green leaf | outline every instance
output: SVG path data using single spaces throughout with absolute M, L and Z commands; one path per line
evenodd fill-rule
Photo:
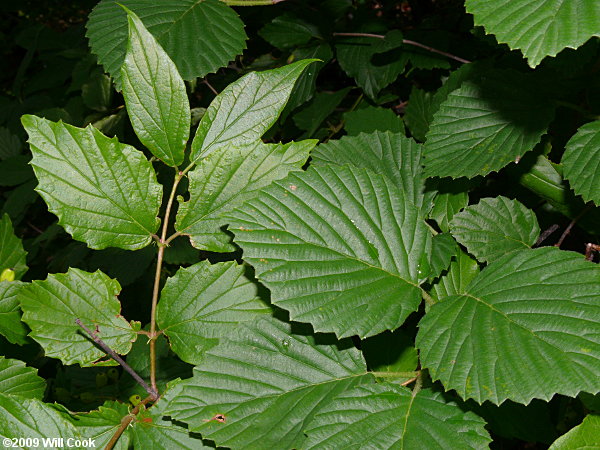
M 370 448 L 375 442 L 378 448 L 405 448 L 410 449 L 427 448 L 466 449 L 487 448 L 491 440 L 485 428 L 485 422 L 473 413 L 463 411 L 457 404 L 445 401 L 442 394 L 425 389 L 413 396 L 410 390 L 404 387 L 386 383 L 384 384 L 360 386 L 342 393 L 332 402 L 325 406 L 318 412 L 305 430 L 308 436 L 305 448 Z
M 81 92 L 81 96 L 84 103 L 88 108 L 103 112 L 109 111 L 111 105 L 113 94 L 113 89 L 111 79 L 103 73 L 95 72 L 86 83 L 82 85 Z
M 15 236 L 10 218 L 7 214 L 3 214 L 0 219 L 0 274 L 6 269 L 12 269 L 15 273 L 15 278 L 20 279 L 27 272 L 28 268 L 26 264 L 26 259 L 27 253 L 23 248 L 21 240 Z
M 230 237 L 221 228 L 229 222 L 224 216 L 235 208 L 256 195 L 259 190 L 274 181 L 285 177 L 289 171 L 298 170 L 304 165 L 316 141 L 308 140 L 287 144 L 264 144 L 260 141 L 240 147 L 225 146 L 217 150 L 201 161 L 197 168 L 188 173 L 190 198 L 186 203 L 179 198 L 180 206 L 176 217 L 175 229 L 182 234 L 189 235 L 192 245 L 199 249 L 220 252 L 230 252 L 235 250 Z
M 340 39 L 335 46 L 338 60 L 341 67 L 347 75 L 355 79 L 358 86 L 362 88 L 366 95 L 374 99 L 380 90 L 392 83 L 404 70 L 407 60 L 395 57 L 376 57 L 402 45 L 402 34 L 397 30 L 393 30 L 386 35 L 385 39 L 370 37 L 345 37 Z
M 70 421 L 77 429 L 82 436 L 94 440 L 96 448 L 104 448 L 113 436 L 121 424 L 121 420 L 129 413 L 129 408 L 127 404 L 115 401 L 107 401 L 104 405 L 100 406 L 97 410 L 86 413 L 81 413 L 69 416 Z M 117 450 L 127 450 L 130 440 L 130 429 L 128 429 L 121 435 L 114 448 Z
M 562 158 L 562 164 L 564 167 L 564 176 L 568 179 L 572 189 L 586 201 L 593 201 L 596 205 L 600 205 L 600 170 L 597 169 L 600 167 L 600 119 L 582 126 L 572 138 L 567 143 L 565 152 Z
M 29 165 L 30 157 L 26 155 L 17 155 L 0 161 L 0 186 L 16 186 L 26 182 L 29 180 L 34 178 L 33 172 Z
M 313 164 L 318 165 L 328 164 L 347 165 L 364 168 L 383 175 L 390 179 L 403 192 L 407 199 L 420 207 L 425 206 L 428 202 L 423 193 L 425 179 L 422 173 L 421 161 L 422 149 L 421 145 L 399 133 L 375 131 L 369 134 L 360 134 L 356 136 L 343 137 L 339 140 L 332 140 L 324 144 L 319 145 L 312 153 Z
M 22 122 L 28 133 L 33 156 L 32 165 L 39 181 L 37 190 L 49 206 L 49 210 L 59 217 L 59 222 L 73 238 L 85 242 L 90 248 L 101 249 L 111 246 L 129 250 L 140 249 L 149 244 L 160 223 L 157 215 L 161 204 L 162 188 L 157 182 L 154 170 L 143 154 L 132 147 L 118 142 L 116 138 L 110 139 L 91 126 L 81 129 L 60 122 L 56 123 L 31 115 L 22 116 Z
M 75 322 L 78 318 L 111 348 L 119 354 L 127 354 L 136 336 L 130 325 L 120 314 L 120 304 L 116 296 L 120 290 L 119 284 L 101 272 L 88 273 L 72 267 L 66 274 L 49 275 L 45 281 L 34 281 L 20 290 L 19 299 L 23 313 L 23 320 L 33 330 L 29 335 L 44 348 L 47 356 L 60 358 L 65 364 L 78 363 L 82 366 L 115 365 L 112 359 L 97 364 L 96 360 L 107 356 Z
M 3 356 L 0 356 L 0 392 L 6 395 L 27 398 L 35 398 L 42 400 L 46 387 L 46 381 L 37 375 L 37 369 L 26 366 L 24 362 L 14 359 L 7 359 Z
M 268 314 L 272 310 L 258 296 L 258 286 L 245 276 L 245 268 L 232 261 L 212 265 L 207 260 L 186 268 L 180 268 L 174 276 L 168 279 L 162 291 L 157 313 L 157 321 L 160 328 L 168 337 L 174 352 L 183 360 L 192 364 L 199 364 L 205 352 L 234 331 L 240 323 L 252 320 L 262 314 Z
M 450 228 L 449 224 L 453 217 L 457 213 L 467 206 L 469 201 L 468 191 L 470 186 L 464 179 L 455 180 L 449 179 L 441 179 L 434 183 L 436 191 L 432 209 L 429 213 L 429 218 L 435 220 L 440 229 L 444 232 L 449 232 Z
M 597 265 L 584 260 L 580 254 L 560 250 L 553 247 L 518 251 L 501 258 L 484 269 L 469 285 L 465 294 L 450 296 L 432 306 L 420 323 L 416 342 L 423 367 L 428 369 L 433 379 L 441 381 L 447 390 L 454 389 L 464 398 L 472 398 L 480 403 L 486 400 L 499 404 L 507 399 L 526 404 L 534 398 L 548 400 L 556 393 L 574 397 L 580 392 L 600 392 L 600 306 L 597 301 L 600 284 L 600 270 Z
M 25 284 L 18 281 L 17 280 L 12 282 L 0 282 L 0 334 L 4 336 L 10 342 L 16 344 L 23 345 L 27 343 L 27 339 L 28 329 L 21 320 L 21 312 L 17 296 L 19 291 Z
M 464 210 L 453 217 L 450 223 L 451 233 L 457 241 L 466 247 L 468 251 L 480 261 L 491 262 L 510 252 L 530 248 L 536 241 L 539 236 L 540 230 L 535 213 L 516 200 L 512 200 L 502 196 L 494 198 L 485 198 L 475 205 L 467 206 Z
M 129 116 L 134 129 L 141 142 L 157 157 L 170 166 L 177 166 L 183 162 L 185 146 L 189 136 L 191 115 L 186 89 L 175 65 L 136 15 L 128 10 L 129 31 L 128 48 L 122 68 L 122 76 L 123 92 Z
M 344 116 L 345 123 L 344 128 L 349 135 L 357 135 L 360 133 L 371 133 L 375 131 L 389 131 L 393 133 L 404 133 L 404 126 L 402 121 L 391 109 L 368 106 L 368 107 L 345 113 Z
M 473 177 L 477 175 L 484 175 L 502 168 L 528 151 L 533 149 L 545 132 L 554 114 L 554 105 L 539 87 L 539 81 L 532 77 L 509 70 L 489 72 L 476 83 L 471 81 L 464 82 L 460 88 L 451 92 L 435 114 L 428 133 L 425 148 L 425 173 L 429 176 Z
M 565 47 L 576 48 L 580 46 L 593 36 L 600 36 L 600 32 L 596 24 L 600 21 L 600 4 L 593 0 L 582 0 L 573 2 L 569 0 L 549 0 L 541 3 L 535 0 L 503 0 L 499 2 L 494 0 L 466 0 L 466 11 L 473 14 L 475 24 L 483 26 L 487 33 L 495 34 L 499 42 L 507 43 L 512 49 L 521 49 L 530 66 L 535 68 L 545 56 L 554 56 Z
M 399 378 L 404 374 L 412 372 L 416 370 L 418 363 L 418 357 L 417 352 L 414 346 L 414 338 L 410 336 L 401 329 L 398 329 L 393 332 L 387 331 L 366 339 L 361 342 L 361 348 L 369 369 L 375 372 L 387 372 L 386 376 L 387 380 L 392 374 L 397 373 Z
M 229 340 L 222 342 L 207 353 L 202 365 L 196 367 L 192 378 L 181 383 L 182 391 L 171 401 L 165 414 L 189 424 L 190 430 L 200 432 L 204 438 L 213 440 L 217 445 L 235 448 L 303 448 L 304 430 L 318 408 L 332 399 L 339 393 L 358 384 L 372 382 L 372 377 L 366 373 L 366 366 L 359 351 L 347 340 L 338 343 L 324 337 L 317 341 L 310 335 L 292 334 L 290 325 L 271 318 L 264 318 L 254 323 L 242 324 Z M 224 416 L 224 423 L 213 419 L 218 414 Z
M 410 313 L 417 309 L 421 301 L 419 264 L 430 243 L 431 235 L 418 210 L 387 177 L 350 166 L 321 166 L 303 173 L 294 173 L 264 189 L 259 195 L 232 213 L 230 228 L 235 234 L 235 241 L 244 251 L 244 259 L 255 267 L 257 278 L 271 290 L 273 304 L 290 311 L 291 320 L 311 323 L 316 331 L 332 331 L 341 337 L 358 334 L 361 338 L 399 327 Z
M 471 281 L 480 273 L 478 262 L 465 252 L 459 251 L 456 256 L 456 260 L 451 262 L 447 274 L 442 277 L 433 287 L 432 295 L 435 299 L 440 300 L 446 297 L 457 295 L 462 295 L 467 293 L 467 288 Z
M 452 258 L 457 254 L 459 250 L 456 242 L 450 234 L 446 233 L 441 233 L 434 236 L 432 242 L 432 249 L 429 262 L 431 270 L 428 276 L 429 279 L 437 278 L 450 264 Z
M 284 13 L 265 25 L 259 30 L 258 34 L 270 44 L 280 49 L 285 49 L 305 44 L 312 38 L 320 35 L 318 29 L 315 25 L 304 20 L 290 13 Z
M 91 13 L 87 25 L 87 36 L 90 41 L 92 52 L 98 55 L 98 59 L 114 80 L 118 90 L 121 90 L 121 67 L 125 58 L 128 33 L 127 15 L 119 5 L 127 7 L 137 14 L 177 66 L 178 71 L 184 79 L 189 80 L 211 73 L 224 66 L 243 51 L 247 37 L 244 31 L 244 24 L 232 9 L 218 0 L 162 0 L 158 2 L 150 0 L 102 0 Z
M 82 439 L 82 437 L 71 423 L 67 420 L 66 416 L 62 414 L 55 408 L 36 399 L 30 399 L 10 396 L 0 393 L 0 438 L 24 438 L 39 439 L 41 443 L 44 438 L 63 438 L 65 443 L 70 439 Z
M 332 93 L 323 92 L 316 94 L 312 100 L 304 107 L 293 115 L 293 121 L 299 129 L 306 131 L 305 137 L 314 137 L 315 133 L 323 122 L 330 116 L 349 92 L 350 88 L 348 87 Z
M 200 122 L 191 147 L 191 161 L 196 161 L 207 156 L 223 145 L 232 145 L 239 146 L 253 143 L 257 140 L 274 124 L 285 105 L 299 76 L 309 64 L 316 60 L 307 59 L 280 68 L 261 72 L 251 72 L 228 86 L 213 100 Z
M 22 146 L 21 140 L 8 129 L 4 127 L 0 127 L 0 160 L 7 159 L 11 157 L 16 156 L 21 152 Z
M 600 441 L 597 439 L 600 434 L 600 415 L 588 414 L 581 424 L 572 429 L 567 433 L 559 438 L 551 445 L 550 450 L 570 450 L 585 449 L 587 450 L 600 449 Z
M 434 102 L 432 93 L 413 87 L 410 94 L 404 117 L 404 121 L 410 132 L 413 137 L 420 142 L 424 142 L 431 122 L 433 118 L 433 106 Z

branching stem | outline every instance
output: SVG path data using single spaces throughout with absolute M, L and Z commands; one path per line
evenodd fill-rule
M 158 398 L 158 393 L 156 388 L 148 386 L 148 384 L 136 373 L 134 369 L 130 366 L 113 350 L 100 338 L 86 326 L 82 322 L 78 317 L 75 321 L 90 337 L 96 344 L 102 348 L 105 352 L 128 372 L 136 381 L 139 384 L 148 392 L 150 400 L 154 400 Z
M 178 185 L 185 173 L 177 171 L 166 207 L 165 215 L 162 227 L 161 237 L 158 243 L 158 252 L 156 269 L 152 297 L 150 331 L 150 381 L 153 390 L 157 392 L 156 377 L 156 340 L 158 336 L 156 329 L 156 310 L 159 296 L 160 280 L 165 249 L 168 244 L 166 236 L 169 222 L 170 215 Z
M 465 59 L 444 51 L 439 50 L 421 43 L 412 40 L 402 39 L 403 44 L 417 47 L 423 49 L 432 53 L 435 53 L 446 57 L 465 64 L 472 62 Z M 368 33 L 333 33 L 334 36 L 359 37 L 368 37 L 380 39 L 385 39 L 384 35 Z
M 154 400 L 151 396 L 148 396 L 137 405 L 133 409 L 130 413 L 122 418 L 120 426 L 105 447 L 105 450 L 111 450 L 115 445 L 123 433 L 127 428 L 131 422 L 135 419 L 136 416 L 145 405 Z

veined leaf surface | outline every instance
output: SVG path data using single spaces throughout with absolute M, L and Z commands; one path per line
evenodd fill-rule
M 235 235 L 235 241 L 244 249 L 244 259 L 255 267 L 257 278 L 271 290 L 273 304 L 290 311 L 292 320 L 311 323 L 316 331 L 332 331 L 341 337 L 358 335 L 362 338 L 398 328 L 410 313 L 417 309 L 421 301 L 419 281 L 422 277 L 420 264 L 431 243 L 431 234 L 415 205 L 405 197 L 389 178 L 355 167 L 326 165 L 304 172 L 294 173 L 262 190 L 260 194 L 232 213 L 230 227 Z

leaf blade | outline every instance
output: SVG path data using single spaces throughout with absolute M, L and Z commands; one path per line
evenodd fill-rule
M 564 167 L 564 175 L 568 180 L 570 185 L 577 195 L 581 195 L 585 201 L 593 201 L 596 205 L 600 205 L 600 173 L 597 169 L 600 164 L 600 120 L 598 120 L 581 126 L 577 132 L 568 142 L 561 162 Z

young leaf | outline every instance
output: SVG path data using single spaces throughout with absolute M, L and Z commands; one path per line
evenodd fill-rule
M 582 126 L 567 144 L 565 152 L 562 158 L 562 164 L 564 167 L 564 175 L 568 180 L 575 193 L 582 196 L 585 201 L 593 201 L 596 205 L 600 205 L 600 168 L 600 119 Z
M 191 147 L 191 161 L 196 161 L 207 156 L 223 145 L 230 145 L 239 146 L 253 143 L 257 140 L 273 125 L 286 104 L 296 81 L 305 68 L 315 60 L 307 59 L 276 69 L 260 72 L 251 72 L 228 86 L 213 100 L 200 122 Z
M 376 131 L 369 134 L 362 133 L 357 136 L 344 137 L 339 140 L 332 140 L 319 146 L 312 152 L 313 164 L 321 166 L 325 164 L 348 165 L 365 168 L 388 177 L 403 192 L 407 199 L 420 207 L 428 203 L 423 192 L 425 179 L 422 173 L 422 146 L 414 141 L 398 133 Z
M 439 228 L 444 232 L 449 232 L 450 228 L 449 223 L 456 213 L 460 211 L 468 205 L 469 199 L 468 194 L 469 186 L 464 179 L 455 180 L 449 179 L 439 179 L 434 185 L 436 192 L 433 201 L 433 206 L 429 214 L 429 218 L 435 220 Z
M 21 320 L 21 312 L 17 296 L 19 291 L 25 284 L 18 281 L 0 282 L 0 334 L 4 336 L 10 342 L 15 344 L 24 345 L 27 341 L 28 329 Z
M 107 401 L 104 405 L 100 406 L 97 410 L 86 413 L 81 413 L 69 416 L 69 420 L 77 429 L 80 434 L 85 437 L 94 440 L 96 448 L 105 448 L 121 424 L 121 420 L 129 413 L 129 408 L 127 404 L 115 401 Z M 130 439 L 130 429 L 127 429 L 121 436 L 114 448 L 117 450 L 128 450 Z
M 483 26 L 487 33 L 495 34 L 499 42 L 505 42 L 512 48 L 521 49 L 531 67 L 536 67 L 545 56 L 554 56 L 565 47 L 576 48 L 580 46 L 593 36 L 600 36 L 600 32 L 596 24 L 600 21 L 600 3 L 593 1 L 585 1 L 553 0 L 540 3 L 536 0 L 466 0 L 466 10 L 474 16 L 475 24 Z
M 449 296 L 466 294 L 468 285 L 480 272 L 478 262 L 465 252 L 459 250 L 456 256 L 456 260 L 451 262 L 447 274 L 442 277 L 433 287 L 432 296 L 439 301 Z
M 471 178 L 477 175 L 485 175 L 493 171 L 497 171 L 526 152 L 533 149 L 545 132 L 554 114 L 554 105 L 539 87 L 539 81 L 529 76 L 511 70 L 491 71 L 476 82 L 467 81 L 458 89 L 451 92 L 435 114 L 428 133 L 425 145 L 425 173 L 429 176 L 445 177 L 450 176 L 454 178 L 465 176 Z
M 0 392 L 6 395 L 23 397 L 24 398 L 35 398 L 42 400 L 46 387 L 46 381 L 37 375 L 37 369 L 25 366 L 24 362 L 14 359 L 7 359 L 3 356 L 0 356 Z
M 192 364 L 199 364 L 205 352 L 231 333 L 243 322 L 252 320 L 261 314 L 267 314 L 272 311 L 257 295 L 257 285 L 244 276 L 245 268 L 233 261 L 211 265 L 207 260 L 186 268 L 180 268 L 174 276 L 168 279 L 162 291 L 157 313 L 157 321 L 160 328 L 168 337 L 174 352 L 183 360 Z
M 274 183 L 232 213 L 230 228 L 235 234 L 235 241 L 244 249 L 244 258 L 255 267 L 257 278 L 271 290 L 273 304 L 290 311 L 291 320 L 311 323 L 316 331 L 334 331 L 340 338 L 357 334 L 362 338 L 398 328 L 410 313 L 417 309 L 421 301 L 421 292 L 418 286 L 421 259 L 430 244 L 431 235 L 418 210 L 387 177 L 350 166 L 321 166 L 302 173 L 292 173 L 285 179 Z
M 385 58 L 385 53 L 395 48 L 402 46 L 402 35 L 398 30 L 393 30 L 386 35 L 384 39 L 373 37 L 342 37 L 335 47 L 338 60 L 341 67 L 347 75 L 354 78 L 358 86 L 362 88 L 366 95 L 372 98 L 376 97 L 379 91 L 395 81 L 406 66 L 407 60 L 395 56 L 391 58 Z M 373 61 L 376 56 L 383 56 L 382 61 Z
M 47 203 L 50 211 L 59 216 L 59 222 L 73 238 L 84 242 L 90 247 L 96 249 L 115 247 L 131 250 L 142 248 L 149 244 L 160 223 L 157 215 L 161 204 L 162 188 L 157 182 L 154 170 L 143 154 L 132 147 L 118 142 L 116 138 L 110 139 L 91 126 L 81 129 L 60 122 L 56 123 L 31 115 L 24 115 L 21 120 L 29 135 L 29 141 L 33 155 L 32 165 L 39 181 L 37 190 Z
M 181 383 L 183 389 L 170 402 L 165 414 L 189 424 L 190 431 L 197 431 L 220 446 L 254 448 L 302 448 L 305 437 L 303 431 L 317 409 L 341 392 L 358 384 L 372 382 L 372 377 L 366 373 L 366 366 L 359 351 L 348 341 L 318 343 L 314 337 L 292 333 L 290 325 L 272 318 L 265 318 L 252 323 L 243 324 L 230 338 L 207 352 L 203 363 L 195 368 L 194 377 Z
M 111 279 L 101 272 L 89 273 L 72 267 L 67 273 L 50 275 L 43 281 L 35 281 L 21 289 L 18 296 L 23 312 L 23 320 L 33 330 L 29 335 L 44 348 L 47 356 L 59 358 L 66 364 L 78 363 L 82 366 L 107 365 L 116 364 L 112 359 L 99 363 L 95 361 L 107 356 L 74 321 L 79 319 L 111 348 L 119 354 L 127 354 L 136 336 L 130 325 L 120 314 L 120 304 L 116 296 L 120 290 L 119 282 Z
M 32 439 L 39 439 L 40 444 L 47 437 L 58 438 L 63 438 L 65 443 L 70 439 L 82 439 L 82 437 L 71 423 L 55 408 L 37 399 L 30 399 L 19 397 L 13 397 L 0 392 L 0 438 L 11 438 L 26 437 Z
M 593 449 L 598 448 L 598 436 L 600 436 L 600 415 L 588 414 L 581 424 L 573 428 L 567 433 L 559 438 L 551 445 L 550 450 L 563 450 L 586 449 Z
M 129 34 L 128 47 L 122 69 L 123 92 L 129 116 L 134 129 L 141 142 L 157 157 L 170 166 L 177 166 L 183 162 L 185 146 L 189 136 L 191 115 L 185 86 L 175 65 L 135 14 L 128 9 Z
M 259 141 L 240 147 L 224 146 L 202 160 L 198 166 L 188 174 L 190 198 L 186 203 L 179 197 L 180 204 L 175 225 L 176 231 L 190 236 L 191 244 L 198 249 L 219 252 L 230 252 L 236 249 L 230 242 L 231 238 L 221 228 L 228 223 L 224 216 L 243 203 L 257 194 L 258 190 L 287 175 L 289 171 L 298 170 L 304 165 L 316 141 L 307 140 L 288 144 L 264 144 Z
M 183 79 L 190 80 L 211 73 L 224 66 L 243 51 L 247 37 L 244 31 L 244 25 L 237 14 L 225 4 L 217 0 L 162 0 L 158 2 L 151 0 L 102 0 L 91 13 L 87 25 L 87 34 L 93 52 L 115 82 L 117 89 L 121 90 L 121 67 L 125 58 L 128 34 L 128 25 L 127 16 L 120 5 L 127 7 L 135 12 L 174 62 Z
M 7 214 L 3 214 L 0 219 L 0 273 L 7 269 L 14 271 L 15 279 L 20 279 L 27 272 L 28 268 L 26 264 L 26 259 L 27 253 L 23 248 L 21 240 L 15 236 L 10 218 Z
M 491 440 L 485 428 L 485 421 L 471 412 L 466 412 L 455 403 L 446 401 L 442 394 L 434 392 L 429 389 L 423 389 L 413 396 L 408 388 L 387 383 L 374 385 L 363 385 L 341 393 L 332 402 L 320 409 L 306 429 L 308 438 L 304 448 L 329 448 L 333 449 L 352 448 L 367 448 L 376 443 L 378 448 L 405 448 L 409 449 L 426 448 L 467 449 L 487 448 Z
M 540 231 L 535 213 L 516 200 L 512 200 L 502 196 L 494 198 L 484 198 L 478 204 L 466 207 L 463 211 L 455 215 L 450 222 L 451 232 L 455 239 L 480 261 L 491 262 L 512 251 L 530 248 L 536 241 L 539 236 Z
M 389 131 L 392 133 L 399 133 L 404 134 L 404 126 L 402 121 L 391 109 L 368 106 L 368 107 L 353 111 L 348 112 L 344 114 L 344 128 L 350 137 L 363 133 L 371 133 L 375 131 Z
M 429 369 L 432 379 L 441 381 L 446 389 L 454 389 L 464 398 L 471 398 L 480 403 L 486 400 L 499 404 L 507 399 L 526 404 L 534 398 L 548 400 L 556 393 L 573 396 L 581 392 L 600 393 L 600 308 L 597 297 L 600 286 L 600 271 L 597 265 L 584 260 L 581 255 L 552 247 L 513 252 L 491 264 L 472 280 L 465 294 L 450 296 L 433 305 L 420 323 L 416 342 L 423 367 Z
M 434 236 L 432 240 L 432 249 L 429 262 L 431 271 L 428 276 L 429 279 L 437 278 L 450 264 L 452 258 L 457 254 L 459 250 L 456 242 L 450 234 L 446 233 L 441 233 Z

